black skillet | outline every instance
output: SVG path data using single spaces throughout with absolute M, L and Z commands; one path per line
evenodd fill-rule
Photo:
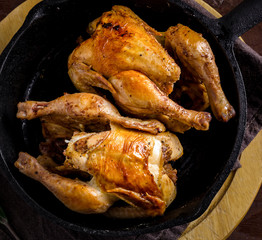
M 0 160 L 1 174 L 7 177 L 11 187 L 22 196 L 32 207 L 36 208 L 39 212 L 67 228 L 92 234 L 107 236 L 115 236 L 134 235 L 156 231 L 167 228 L 194 220 L 204 212 L 230 172 L 238 156 L 245 126 L 246 110 L 246 99 L 244 86 L 241 74 L 233 52 L 234 40 L 262 19 L 262 0 L 246 1 L 238 8 L 221 19 L 216 20 L 207 18 L 197 11 L 180 0 L 160 1 L 126 1 L 46 0 L 36 6 L 29 14 L 24 24 L 11 41 L 1 56 L 0 63 L 0 110 L 1 116 L 0 129 L 1 133 L 0 140 Z M 35 100 L 51 100 L 61 95 L 65 92 L 72 93 L 76 91 L 68 78 L 66 65 L 68 55 L 76 47 L 76 40 L 79 35 L 86 37 L 84 30 L 89 22 L 111 8 L 115 4 L 120 4 L 128 6 L 150 25 L 163 32 L 170 26 L 182 23 L 203 34 L 213 49 L 220 72 L 222 86 L 229 100 L 236 110 L 236 117 L 227 123 L 220 123 L 213 118 L 209 132 L 202 132 L 191 130 L 179 137 L 184 147 L 184 156 L 174 165 L 178 170 L 178 194 L 176 199 L 167 210 L 164 216 L 146 219 L 126 220 L 109 219 L 101 215 L 83 215 L 72 212 L 66 208 L 50 193 L 38 183 L 19 173 L 13 164 L 17 157 L 19 151 L 26 151 L 35 156 L 38 154 L 38 144 L 41 140 L 41 132 L 38 120 L 28 121 L 21 121 L 16 119 L 17 103 L 28 99 Z

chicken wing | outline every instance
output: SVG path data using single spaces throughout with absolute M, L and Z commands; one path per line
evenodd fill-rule
M 220 79 L 218 69 L 215 62 L 215 58 L 208 42 L 203 38 L 201 34 L 197 33 L 186 26 L 179 24 L 177 26 L 171 27 L 166 31 L 166 37 L 167 45 L 170 45 L 172 48 L 174 53 L 178 58 L 183 65 L 191 74 L 194 79 L 200 82 L 203 82 L 207 90 L 208 95 L 211 108 L 216 118 L 219 120 L 226 122 L 234 116 L 235 114 L 234 108 L 232 107 L 226 98 L 220 83 Z
M 101 17 L 95 20 L 89 26 L 89 32 L 93 35 L 75 49 L 71 54 L 68 61 L 69 76 L 77 89 L 83 92 L 89 92 L 92 85 L 108 90 L 113 91 L 111 84 L 106 79 L 122 71 L 129 70 L 135 70 L 143 73 L 153 81 L 164 93 L 169 94 L 172 92 L 174 82 L 178 81 L 180 74 L 180 68 L 156 39 L 153 35 L 162 35 L 149 26 L 127 7 L 121 6 L 113 6 L 112 10 L 107 12 L 103 13 Z
M 66 160 L 65 164 L 70 164 L 75 168 L 80 170 L 89 172 L 96 180 L 105 192 L 113 194 L 128 203 L 137 208 L 142 209 L 147 216 L 154 216 L 163 214 L 167 206 L 172 202 L 175 197 L 175 185 L 172 180 L 176 174 L 176 170 L 165 172 L 164 166 L 167 162 L 177 160 L 183 153 L 183 149 L 178 139 L 174 134 L 168 133 L 161 133 L 157 135 L 153 135 L 141 132 L 126 129 L 116 125 L 112 125 L 110 131 L 95 133 L 76 133 L 71 139 L 65 152 Z
M 125 111 L 140 117 L 155 118 L 160 120 L 165 123 L 170 127 L 170 125 L 178 126 L 181 128 L 175 129 L 171 126 L 171 130 L 184 130 L 181 126 L 186 125 L 185 129 L 193 127 L 199 130 L 208 130 L 211 117 L 209 113 L 205 112 L 200 112 L 186 109 L 177 104 L 165 95 L 148 77 L 141 73 L 132 70 L 121 72 L 111 77 L 109 80 L 115 90 L 112 94 L 117 104 Z
M 107 100 L 97 95 L 90 93 L 76 93 L 74 94 L 67 94 L 52 101 L 48 102 L 42 102 L 32 101 L 22 102 L 18 104 L 18 108 L 17 117 L 21 119 L 26 119 L 30 120 L 36 118 L 40 118 L 43 123 L 45 136 L 49 136 L 49 138 L 66 138 L 70 139 L 74 131 L 85 131 L 91 126 L 97 127 L 98 125 L 103 128 L 109 125 L 109 122 L 117 123 L 125 127 L 149 132 L 155 134 L 166 130 L 163 124 L 156 120 L 151 120 L 145 121 L 138 119 L 130 118 L 121 116 L 116 108 Z

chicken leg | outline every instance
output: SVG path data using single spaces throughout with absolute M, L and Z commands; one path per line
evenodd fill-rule
M 26 153 L 20 152 L 18 160 L 14 163 L 18 170 L 29 177 L 38 181 L 41 183 L 55 195 L 65 206 L 72 210 L 77 212 L 86 214 L 95 213 L 103 213 L 118 199 L 111 194 L 102 191 L 98 186 L 94 180 L 87 183 L 76 179 L 75 180 L 60 176 L 60 175 L 52 173 L 48 171 L 42 166 L 39 163 L 35 158 Z
M 187 70 L 189 72 L 190 72 L 194 79 L 200 82 L 203 82 L 207 90 L 207 92 L 212 111 L 217 119 L 226 122 L 230 119 L 235 115 L 235 111 L 228 101 L 223 91 L 220 83 L 220 79 L 218 69 L 215 62 L 215 58 L 208 42 L 203 38 L 201 34 L 197 33 L 186 26 L 180 24 L 176 25 L 178 26 L 170 27 L 167 31 L 165 35 L 167 44 L 172 48 L 174 53 L 179 60 Z
M 29 120 L 40 117 L 43 122 L 48 124 L 44 126 L 49 129 L 49 134 L 53 134 L 52 138 L 56 138 L 64 135 L 71 137 L 74 131 L 85 131 L 88 126 L 91 125 L 97 124 L 103 127 L 111 122 L 113 122 L 122 125 L 123 127 L 140 130 L 156 134 L 166 130 L 163 124 L 156 120 L 143 120 L 125 117 L 121 116 L 116 108 L 107 100 L 97 95 L 89 93 L 76 93 L 74 94 L 67 94 L 52 101 L 48 102 L 42 102 L 32 101 L 22 102 L 18 104 L 18 108 L 17 117 L 21 119 L 27 119 Z M 59 129 L 58 133 L 52 129 L 52 128 Z M 58 134 L 58 136 L 54 135 Z
M 155 118 L 164 121 L 174 121 L 173 124 L 180 122 L 180 124 L 195 128 L 198 130 L 208 130 L 211 117 L 209 113 L 205 112 L 200 112 L 191 110 L 187 110 L 182 107 L 174 102 L 169 98 L 148 78 L 143 74 L 136 71 L 129 70 L 131 71 L 125 71 L 115 75 L 109 79 L 110 84 L 111 83 L 115 90 L 112 94 L 117 104 L 124 110 L 137 116 Z M 163 116 L 167 116 L 166 118 Z

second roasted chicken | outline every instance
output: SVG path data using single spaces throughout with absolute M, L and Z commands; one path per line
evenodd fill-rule
M 169 163 L 181 157 L 183 153 L 183 149 L 178 139 L 174 134 L 166 132 L 154 135 L 123 128 L 118 125 L 112 125 L 111 130 L 98 133 L 75 133 L 68 145 L 64 153 L 66 157 L 65 165 L 69 165 L 72 168 L 89 173 L 92 177 L 91 181 L 85 182 L 75 179 L 69 179 L 47 170 L 33 157 L 22 152 L 14 165 L 24 174 L 40 182 L 44 185 L 61 201 L 70 209 L 82 213 L 101 213 L 106 212 L 111 205 L 116 201 L 120 199 L 128 203 L 129 215 L 125 215 L 119 216 L 124 218 L 137 217 L 143 217 L 161 215 L 174 199 L 176 195 L 176 170 L 173 170 Z M 117 216 L 113 209 L 111 209 L 110 216 Z M 122 213 L 117 211 L 118 215 Z

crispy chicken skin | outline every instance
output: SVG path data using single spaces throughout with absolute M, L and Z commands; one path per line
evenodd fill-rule
M 36 118 L 41 118 L 44 125 L 44 135 L 53 138 L 66 138 L 71 137 L 74 131 L 85 131 L 88 126 L 98 124 L 103 126 L 107 125 L 111 122 L 116 123 L 128 128 L 141 130 L 155 134 L 166 130 L 163 124 L 156 120 L 143 120 L 125 117 L 121 116 L 116 108 L 107 100 L 97 95 L 90 93 L 76 93 L 74 94 L 67 94 L 52 101 L 48 102 L 40 102 L 34 101 L 20 102 L 18 105 L 17 117 L 21 119 L 26 119 L 30 120 Z
M 67 207 L 72 210 L 77 212 L 86 214 L 95 213 L 103 213 L 115 202 L 116 198 L 111 194 L 106 193 L 101 191 L 94 180 L 87 183 L 76 179 L 74 180 L 69 178 L 63 177 L 57 174 L 52 173 L 45 169 L 35 158 L 24 152 L 20 152 L 18 160 L 15 162 L 15 166 L 19 169 L 19 171 L 31 178 L 41 183 L 48 189 Z
M 207 92 L 212 111 L 217 119 L 226 122 L 230 119 L 235 115 L 235 111 L 226 98 L 221 86 L 219 74 L 218 69 L 215 62 L 215 58 L 209 44 L 202 36 L 202 35 L 181 24 L 176 25 L 178 26 L 170 27 L 165 34 L 166 38 L 167 45 L 172 47 L 174 53 L 178 58 L 179 60 L 196 81 L 203 82 L 207 90 Z
M 119 106 L 125 111 L 139 117 L 155 118 L 165 123 L 172 131 L 182 132 L 186 129 L 193 127 L 199 130 L 208 130 L 211 119 L 211 113 L 188 110 L 182 107 L 173 101 L 167 96 L 145 75 L 136 71 L 131 70 L 121 72 L 108 79 L 116 91 L 112 94 L 118 106 Z
M 127 70 L 135 70 L 143 73 L 148 77 L 166 94 L 171 94 L 173 87 L 173 83 L 179 79 L 180 73 L 180 68 L 156 39 L 153 35 L 162 35 L 149 26 L 127 7 L 121 6 L 113 6 L 112 10 L 107 12 L 103 13 L 101 17 L 95 20 L 89 26 L 89 31 L 92 36 L 75 49 L 70 56 L 68 62 L 69 75 L 72 81 L 78 90 L 86 92 L 92 91 L 91 86 L 99 87 L 108 90 L 113 91 L 111 84 L 106 79 L 120 72 Z
M 173 161 L 180 157 L 183 153 L 182 147 L 177 137 L 173 134 L 167 132 L 154 135 L 132 130 L 128 130 L 117 125 L 112 125 L 110 131 L 95 133 L 75 133 L 64 153 L 66 157 L 65 164 L 69 164 L 75 168 L 90 173 L 96 180 L 103 191 L 113 194 L 124 201 L 133 206 L 142 209 L 145 215 L 150 216 L 162 215 L 167 207 L 173 200 L 176 192 L 174 183 L 165 171 L 164 166 L 165 162 Z

